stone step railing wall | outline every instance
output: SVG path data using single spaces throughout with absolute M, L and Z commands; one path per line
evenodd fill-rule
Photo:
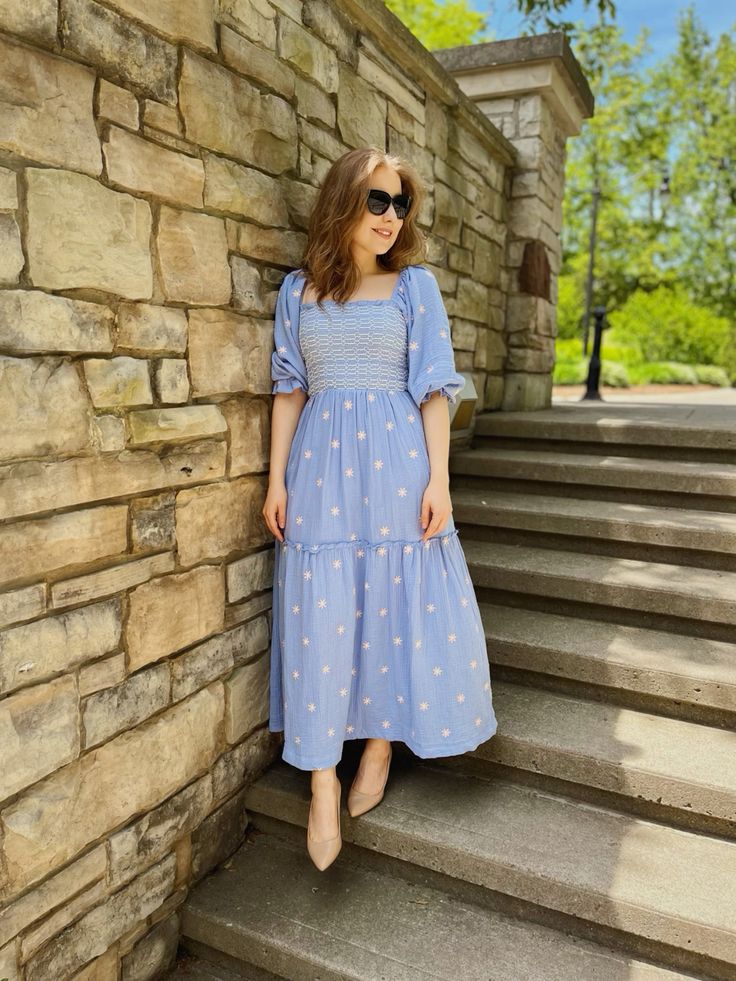
M 352 146 L 370 143 L 410 156 L 433 191 L 420 218 L 452 321 L 458 369 L 472 374 L 483 409 L 499 405 L 506 352 L 507 239 L 514 147 L 379 0 L 189 0 L 35 0 L 1 0 L 0 5 L 0 839 L 0 977 L 15 981 L 146 979 L 172 961 L 179 932 L 178 910 L 190 886 L 238 846 L 247 821 L 242 792 L 280 752 L 280 737 L 267 731 L 273 541 L 260 516 L 267 482 L 273 313 L 279 282 L 302 258 L 310 207 L 331 162 Z

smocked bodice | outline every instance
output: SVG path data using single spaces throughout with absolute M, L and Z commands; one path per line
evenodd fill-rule
M 308 375 L 310 396 L 326 388 L 369 388 L 395 390 L 406 389 L 408 373 L 407 344 L 407 321 L 402 309 L 391 299 L 351 300 L 342 305 L 332 300 L 324 300 L 324 311 L 315 302 L 303 303 L 299 311 L 299 341 Z

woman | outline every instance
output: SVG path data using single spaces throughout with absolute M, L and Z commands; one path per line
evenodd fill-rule
M 399 739 L 421 758 L 453 755 L 472 750 L 496 732 L 485 638 L 475 595 L 453 519 L 449 488 L 449 400 L 454 403 L 465 379 L 456 371 L 447 315 L 436 279 L 423 263 L 424 241 L 416 223 L 425 192 L 414 168 L 398 157 L 367 147 L 348 151 L 330 167 L 313 211 L 303 267 L 286 274 L 277 298 L 271 368 L 274 400 L 271 424 L 270 480 L 262 516 L 276 539 L 269 731 L 284 731 L 283 760 L 312 772 L 307 848 L 317 868 L 325 869 L 340 851 L 340 783 L 335 772 L 345 738 L 368 740 L 346 804 L 352 817 L 365 812 L 382 800 L 391 759 L 391 740 Z

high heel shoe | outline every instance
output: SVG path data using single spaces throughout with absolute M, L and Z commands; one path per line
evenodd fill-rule
M 351 817 L 356 817 L 365 813 L 377 805 L 383 798 L 390 767 L 392 755 L 392 747 L 390 743 L 382 789 L 377 794 L 368 794 L 358 791 L 355 787 L 355 783 L 357 779 L 360 768 L 356 774 L 347 797 L 347 807 Z
M 314 841 L 311 835 L 311 821 L 313 796 L 310 804 L 307 831 L 307 850 L 313 862 L 318 869 L 324 870 L 334 861 L 341 849 L 342 845 L 340 822 L 341 785 L 339 780 L 336 776 L 337 790 L 337 797 L 336 804 L 338 831 L 337 835 L 324 841 Z

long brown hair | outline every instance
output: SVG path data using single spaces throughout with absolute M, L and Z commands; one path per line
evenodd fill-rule
M 348 151 L 332 164 L 325 178 L 310 218 L 307 246 L 301 268 L 319 303 L 329 295 L 338 303 L 345 302 L 357 289 L 361 276 L 350 249 L 353 232 L 364 216 L 367 195 L 374 169 L 382 164 L 394 169 L 400 175 L 402 192 L 412 195 L 412 204 L 393 245 L 384 255 L 377 255 L 377 264 L 387 271 L 399 271 L 408 264 L 426 261 L 426 240 L 415 221 L 427 192 L 416 169 L 403 158 L 383 151 L 371 145 Z

